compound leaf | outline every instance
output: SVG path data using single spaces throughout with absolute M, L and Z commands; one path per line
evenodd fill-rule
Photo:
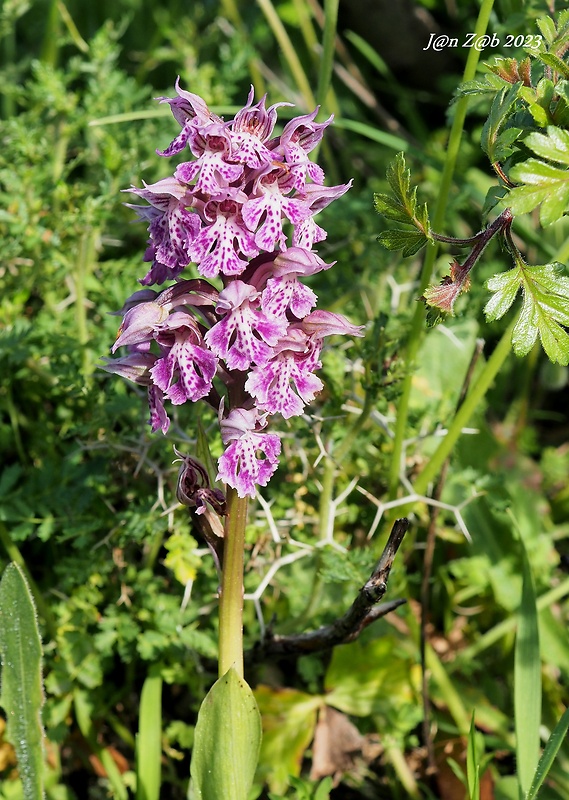
M 409 168 L 407 169 L 403 153 L 398 153 L 394 161 L 389 164 L 386 175 L 390 187 L 392 191 L 392 195 L 378 193 L 374 195 L 374 205 L 377 212 L 387 219 L 397 222 L 414 226 L 415 230 L 403 229 L 399 228 L 383 232 L 378 237 L 378 241 L 390 250 L 402 250 L 403 256 L 412 256 L 431 239 L 428 214 L 426 204 L 418 205 L 416 197 L 417 187 L 411 187 Z
M 550 52 L 536 52 L 536 56 L 545 64 L 554 70 L 565 79 L 569 78 L 569 65 L 558 56 Z
M 530 351 L 539 335 L 543 347 L 551 362 L 565 365 L 569 364 L 569 335 L 565 328 L 569 326 L 569 278 L 562 274 L 563 265 L 556 263 L 530 267 L 519 261 L 515 268 L 495 276 L 488 281 L 487 286 L 494 294 L 486 306 L 485 311 L 488 320 L 494 320 L 503 316 L 510 307 L 521 288 L 523 296 L 522 307 L 512 335 L 513 348 L 517 355 L 524 356 Z

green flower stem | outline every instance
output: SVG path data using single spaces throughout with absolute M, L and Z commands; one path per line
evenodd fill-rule
M 443 228 L 450 189 L 453 177 L 465 120 L 468 101 L 466 97 L 461 97 L 456 104 L 454 119 L 451 127 L 439 192 L 433 219 L 433 229 L 438 230 Z M 406 436 L 412 381 L 413 376 L 411 371 L 404 380 L 397 411 L 392 458 L 389 479 L 389 494 L 391 499 L 395 498 L 399 485 L 399 474 L 403 443 Z M 406 352 L 406 359 L 411 369 L 417 356 L 424 332 L 425 309 L 422 303 L 417 303 L 412 321 Z M 422 269 L 418 294 L 422 294 L 430 282 L 438 249 L 436 245 L 429 244 Z M 479 37 L 485 34 L 493 6 L 495 0 L 483 0 L 475 27 L 475 36 Z M 463 82 L 474 80 L 480 53 L 473 47 L 469 52 L 463 75 Z
M 219 678 L 224 675 L 233 666 L 239 676 L 243 678 L 243 586 L 245 531 L 247 519 L 247 498 L 239 498 L 235 489 L 227 488 L 227 515 L 224 533 L 224 551 L 219 610 Z
M 427 465 L 415 481 L 413 487 L 415 492 L 419 495 L 424 495 L 430 484 L 437 476 L 460 436 L 461 432 L 484 397 L 507 358 L 511 350 L 511 340 L 513 329 L 517 321 L 517 316 L 507 328 L 495 349 L 476 379 L 449 427 L 447 433 L 432 456 Z

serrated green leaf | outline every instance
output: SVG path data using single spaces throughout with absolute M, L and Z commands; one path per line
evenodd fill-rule
M 537 25 L 541 33 L 546 40 L 548 44 L 552 43 L 556 37 L 557 33 L 554 21 L 550 16 L 546 16 L 536 20 Z
M 569 65 L 552 52 L 538 52 L 534 53 L 542 62 L 556 71 L 565 79 L 569 78 Z
M 416 219 L 418 222 L 421 229 L 429 239 L 430 231 L 430 225 L 427 205 L 424 203 L 417 207 L 416 214 Z
M 388 195 L 377 193 L 374 196 L 374 206 L 376 211 L 384 217 L 391 220 L 404 223 L 410 223 L 409 215 L 406 209 L 394 198 Z
M 406 167 L 404 155 L 401 151 L 389 165 L 386 174 L 393 196 L 378 193 L 374 195 L 374 204 L 377 211 L 386 218 L 394 221 L 412 225 L 417 230 L 398 229 L 381 233 L 377 240 L 389 250 L 401 250 L 404 257 L 413 255 L 431 238 L 428 214 L 426 204 L 417 207 L 417 188 L 410 185 L 410 172 Z
M 547 111 L 539 104 L 534 102 L 528 105 L 528 109 L 534 120 L 537 125 L 542 128 L 546 127 L 550 121 L 550 117 Z
M 512 342 L 515 353 L 520 356 L 528 355 L 539 335 L 543 347 L 551 362 L 565 365 L 569 364 L 569 335 L 563 326 L 569 326 L 569 278 L 562 274 L 563 266 L 557 263 L 529 267 L 520 262 L 516 268 L 493 277 L 487 282 L 488 289 L 496 293 L 486 305 L 485 314 L 489 321 L 499 319 L 511 306 L 520 288 L 523 292 L 523 301 L 519 316 L 513 331 Z
M 519 138 L 523 131 L 521 128 L 511 127 L 499 134 L 495 142 L 493 152 L 493 162 L 499 162 L 503 161 L 511 155 L 515 149 L 513 145 Z
M 389 250 L 401 250 L 403 256 L 407 257 L 413 255 L 426 245 L 428 239 L 421 231 L 415 230 L 394 229 L 380 233 L 377 238 L 380 243 Z
M 498 274 L 487 281 L 487 288 L 491 291 L 495 293 L 485 306 L 484 312 L 488 321 L 493 321 L 499 319 L 508 311 L 515 299 L 520 288 L 520 272 L 519 268 L 514 268 L 506 272 Z
M 415 212 L 416 202 L 416 188 L 410 190 L 410 172 L 406 167 L 404 155 L 401 151 L 388 166 L 386 173 L 387 180 L 396 198 L 400 205 L 407 209 L 409 219 L 413 218 Z
M 540 212 L 540 220 L 543 225 L 547 225 L 559 219 L 569 208 L 569 171 L 537 159 L 531 158 L 511 168 L 510 176 L 517 182 L 521 184 L 510 191 L 506 200 L 514 215 L 527 213 L 543 202 Z
M 517 98 L 521 85 L 521 81 L 508 87 L 504 87 L 498 95 L 493 100 L 489 115 L 483 127 L 481 138 L 481 147 L 493 163 L 499 160 L 495 155 L 495 145 L 500 129 L 504 125 Z
M 2 680 L 0 702 L 7 715 L 8 736 L 14 747 L 18 758 L 18 768 L 22 782 L 24 800 L 41 800 L 45 797 L 43 774 L 43 730 L 41 722 L 41 709 L 43 702 L 41 667 L 42 651 L 33 599 L 23 572 L 17 564 L 11 563 L 6 568 L 0 582 L 0 648 L 2 659 Z
M 555 126 L 548 126 L 547 133 L 533 132 L 527 136 L 523 143 L 531 149 L 531 150 L 543 159 L 564 164 L 569 166 L 569 131 L 564 130 Z
M 253 781 L 261 743 L 261 718 L 253 693 L 245 681 L 238 676 L 233 667 L 213 685 L 203 702 L 198 715 L 191 765 L 192 787 L 196 800 L 247 800 Z
M 507 82 L 498 75 L 491 72 L 482 79 L 477 79 L 465 82 L 460 85 L 453 99 L 453 102 L 457 101 L 461 96 L 477 96 L 489 94 L 494 94 L 505 86 Z M 489 69 L 494 69 L 489 64 Z

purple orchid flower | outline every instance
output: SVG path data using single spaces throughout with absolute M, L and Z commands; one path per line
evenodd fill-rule
M 267 108 L 265 96 L 255 104 L 252 88 L 245 106 L 227 123 L 211 111 L 201 97 L 181 89 L 178 78 L 175 98 L 158 98 L 169 105 L 182 131 L 161 154 L 166 157 L 186 152 L 188 159 L 179 165 L 171 177 L 132 191 L 149 205 L 131 205 L 148 225 L 150 240 L 144 259 L 153 265 L 140 282 L 143 286 L 174 281 L 162 290 L 144 288 L 131 295 L 119 313 L 123 318 L 112 352 L 126 346 L 126 356 L 104 360 L 102 368 L 148 388 L 151 429 L 167 433 L 170 423 L 166 406 L 203 400 L 218 412 L 224 452 L 218 462 L 218 479 L 235 489 L 240 497 L 254 496 L 258 486 L 265 486 L 277 469 L 281 446 L 279 435 L 267 431 L 271 415 L 279 414 L 286 419 L 302 414 L 324 385 L 316 374 L 325 337 L 332 335 L 362 336 L 362 329 L 339 315 L 317 309 L 317 295 L 304 282 L 305 278 L 332 267 L 311 250 L 314 244 L 326 238 L 326 231 L 314 222 L 315 215 L 349 189 L 352 183 L 325 188 L 323 170 L 308 158 L 333 119 L 315 123 L 318 110 L 287 122 L 280 137 L 273 135 L 281 102 Z M 208 503 L 217 514 L 224 504 L 221 492 L 211 489 L 198 462 L 184 456 L 183 502 L 202 514 Z M 183 280 L 183 271 L 193 263 L 203 278 Z M 217 287 L 203 279 L 215 279 Z

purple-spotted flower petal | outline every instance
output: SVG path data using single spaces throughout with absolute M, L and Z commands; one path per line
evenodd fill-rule
M 284 332 L 282 323 L 268 318 L 257 308 L 259 295 L 255 288 L 239 280 L 233 280 L 219 295 L 217 307 L 218 314 L 225 314 L 224 318 L 208 331 L 205 337 L 206 342 L 214 353 L 221 358 L 225 359 L 228 369 L 247 370 L 252 363 L 259 365 L 266 363 L 272 356 L 272 347 Z
M 243 165 L 228 162 L 231 152 L 231 141 L 229 132 L 224 124 L 209 125 L 206 129 L 195 128 L 190 134 L 189 142 L 192 153 L 199 160 L 192 162 L 185 162 L 179 165 L 175 173 L 176 179 L 183 183 L 189 184 L 198 176 L 193 190 L 209 195 L 216 195 L 220 189 L 239 179 L 243 172 Z
M 255 231 L 263 218 L 262 223 L 255 236 L 255 243 L 261 249 L 269 251 L 277 248 L 282 249 L 286 240 L 282 227 L 283 215 L 294 225 L 298 225 L 310 215 L 310 210 L 304 200 L 297 196 L 288 197 L 285 193 L 291 191 L 290 178 L 279 168 L 263 176 L 256 183 L 256 189 L 259 195 L 248 200 L 243 207 L 243 218 L 247 226 L 251 231 Z
M 276 470 L 281 449 L 281 443 L 278 435 L 262 432 L 263 423 L 255 409 L 248 410 L 237 408 L 230 411 L 227 418 L 221 420 L 221 436 L 226 449 L 218 461 L 219 470 L 217 478 L 235 489 L 240 497 L 255 496 L 256 486 L 265 486 Z
M 286 419 L 302 414 L 305 406 L 313 400 L 316 394 L 322 390 L 324 383 L 312 372 L 321 366 L 316 354 L 320 347 L 309 342 L 307 335 L 297 329 L 293 329 L 279 344 L 275 350 L 279 351 L 272 361 L 262 368 L 253 368 L 244 387 L 257 402 L 259 408 L 272 414 L 279 413 Z
M 150 417 L 148 421 L 154 434 L 159 428 L 166 435 L 170 425 L 170 420 L 166 412 L 164 405 L 164 396 L 162 391 L 153 384 L 148 387 L 148 400 L 150 413 Z
M 259 252 L 253 235 L 244 224 L 240 208 L 246 196 L 244 194 L 239 203 L 229 192 L 226 198 L 211 200 L 204 206 L 204 217 L 210 222 L 194 240 L 190 249 L 191 258 L 198 266 L 199 272 L 206 277 L 215 277 L 220 273 L 228 276 L 241 274 L 249 264 L 246 259 L 256 256 Z
M 149 202 L 149 206 L 128 205 L 136 210 L 140 218 L 149 221 L 148 231 L 150 235 L 151 249 L 148 253 L 150 260 L 166 269 L 166 277 L 175 278 L 190 261 L 188 249 L 190 243 L 200 230 L 201 222 L 198 214 L 187 209 L 192 203 L 192 199 L 187 193 L 187 189 L 176 179 L 171 177 L 140 189 L 133 188 L 128 191 L 143 198 Z M 148 274 L 143 281 L 144 286 L 153 281 Z
M 302 191 L 305 186 L 307 174 L 315 184 L 322 184 L 324 180 L 324 172 L 318 165 L 308 159 L 308 155 L 321 141 L 325 128 L 332 122 L 333 116 L 322 123 L 315 123 L 314 120 L 319 110 L 317 107 L 312 113 L 295 118 L 286 124 L 280 137 L 276 151 L 282 154 L 283 158 L 294 177 L 294 187 Z

